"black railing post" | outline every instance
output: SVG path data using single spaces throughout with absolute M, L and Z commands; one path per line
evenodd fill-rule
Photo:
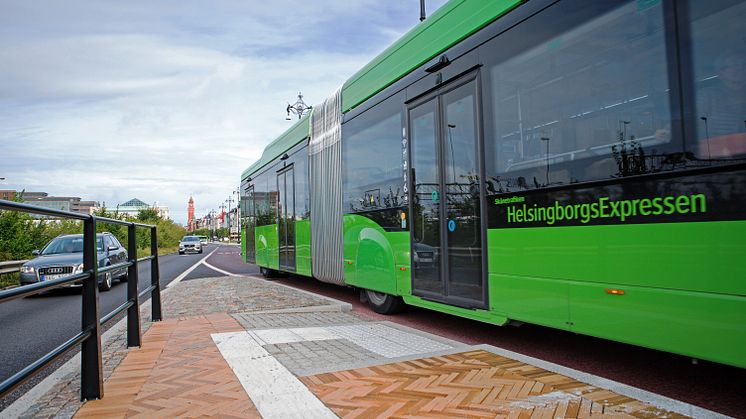
M 136 239 L 136 225 L 132 222 L 128 227 L 128 260 L 133 264 L 128 267 L 127 300 L 133 302 L 133 305 L 128 308 L 127 317 L 127 347 L 141 347 L 141 335 L 140 322 L 139 305 L 138 286 L 139 282 L 138 277 L 138 269 Z
M 153 226 L 151 229 L 151 257 L 152 255 L 151 264 L 151 285 L 153 286 L 153 290 L 151 296 L 152 320 L 155 321 L 162 321 L 161 304 L 161 300 L 159 280 L 158 250 L 157 231 L 157 227 Z
M 81 401 L 99 399 L 103 396 L 103 379 L 101 337 L 99 322 L 99 303 L 97 266 L 98 262 L 96 228 L 95 216 L 91 216 L 84 221 L 84 245 L 83 260 L 84 270 L 89 276 L 83 280 L 82 295 L 82 331 L 90 331 L 91 335 L 81 343 Z

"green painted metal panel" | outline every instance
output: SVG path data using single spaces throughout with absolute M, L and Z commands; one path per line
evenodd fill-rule
M 567 281 L 563 281 L 543 278 L 490 274 L 488 278 L 489 296 L 489 307 L 495 312 L 512 319 L 563 329 L 569 329 L 567 287 Z
M 278 269 L 279 265 L 279 253 L 278 232 L 278 228 L 277 224 L 270 224 L 272 225 L 259 226 L 255 228 L 256 248 L 256 264 L 259 266 L 265 267 L 273 269 Z
M 392 294 L 396 294 L 396 282 L 393 252 L 384 230 L 376 223 L 368 218 L 352 214 L 348 214 L 343 217 L 344 265 L 345 283 L 359 287 Z
M 570 283 L 568 288 L 571 330 L 577 332 L 722 363 L 746 367 L 746 297 L 642 287 L 624 287 L 624 295 L 613 295 L 606 293 L 606 289 L 617 288 L 617 284 L 591 283 Z
M 345 113 L 425 63 L 519 5 L 522 0 L 453 0 L 440 8 L 426 20 L 415 27 L 355 74 L 344 85 L 342 95 L 342 109 Z
M 311 243 L 310 220 L 295 221 L 296 245 L 296 274 L 312 277 L 311 256 Z
M 466 309 L 426 300 L 410 295 L 404 295 L 403 298 L 406 304 L 429 309 L 469 319 L 497 325 L 505 325 L 509 319 L 499 313 L 493 311 L 474 309 Z
M 246 242 L 246 229 L 242 229 L 241 232 L 241 253 L 244 263 L 247 263 Z
M 398 295 L 397 276 L 397 263 L 401 263 L 402 256 L 395 257 L 395 247 L 391 244 L 400 242 L 400 234 L 386 232 L 380 225 L 365 217 L 348 213 L 343 219 L 344 225 L 344 249 L 345 283 L 367 289 Z M 399 251 L 400 246 L 396 246 Z
M 738 221 L 720 222 L 678 223 L 498 229 L 488 231 L 488 260 L 490 274 L 495 274 L 618 284 L 746 296 L 746 281 L 734 281 L 733 278 L 746 278 L 746 264 L 742 261 L 746 252 L 746 222 Z
M 733 278 L 746 278 L 746 265 L 742 260 L 746 250 L 746 222 L 740 221 L 502 229 L 488 231 L 490 309 L 510 318 L 564 329 L 734 365 L 746 366 L 746 352 L 732 349 L 746 347 L 746 283 Z M 622 290 L 624 295 L 609 294 L 606 290 Z
M 276 139 L 266 146 L 261 158 L 242 172 L 241 180 L 255 173 L 289 150 L 293 147 L 309 137 L 310 133 L 310 113 L 299 120 L 295 124 Z

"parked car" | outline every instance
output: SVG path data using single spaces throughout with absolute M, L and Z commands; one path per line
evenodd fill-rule
M 208 244 L 208 237 L 203 235 L 198 235 L 200 236 L 196 236 L 200 239 L 201 245 L 203 245 L 203 246 Z
M 198 236 L 184 236 L 181 240 L 179 244 L 179 254 L 182 255 L 188 252 L 203 253 L 202 244 Z
M 83 258 L 84 238 L 82 234 L 58 236 L 45 245 L 43 249 L 34 251 L 33 254 L 39 256 L 21 265 L 20 270 L 20 281 L 22 285 L 46 281 L 83 272 Z M 97 248 L 98 266 L 103 267 L 128 261 L 128 252 L 111 233 L 106 233 L 97 234 Z M 105 273 L 98 276 L 99 288 L 103 291 L 110 291 L 114 278 L 126 282 L 128 273 L 127 268 L 122 268 L 114 271 Z M 81 282 L 76 282 L 68 286 L 82 286 Z

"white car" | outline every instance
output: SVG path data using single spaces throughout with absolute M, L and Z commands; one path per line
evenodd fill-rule
M 202 244 L 198 236 L 186 236 L 181 239 L 179 246 L 179 254 L 182 255 L 188 252 L 203 253 Z

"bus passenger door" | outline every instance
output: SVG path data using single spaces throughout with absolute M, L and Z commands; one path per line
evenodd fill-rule
M 246 195 L 245 195 L 242 209 L 243 213 L 242 216 L 244 221 L 242 227 L 245 232 L 245 253 L 247 262 L 256 263 L 255 244 L 255 234 L 256 220 L 255 211 L 254 186 L 252 185 L 246 189 Z
M 481 155 L 476 72 L 410 104 L 408 112 L 411 166 L 410 174 L 412 189 L 410 209 L 411 230 L 412 286 L 414 295 L 452 305 L 473 308 L 487 308 L 487 299 L 483 249 L 484 228 L 481 215 Z
M 278 224 L 279 264 L 279 268 L 284 271 L 294 272 L 296 270 L 295 251 L 295 191 L 294 172 L 293 165 L 281 169 L 277 176 L 277 182 L 279 194 L 278 211 Z

